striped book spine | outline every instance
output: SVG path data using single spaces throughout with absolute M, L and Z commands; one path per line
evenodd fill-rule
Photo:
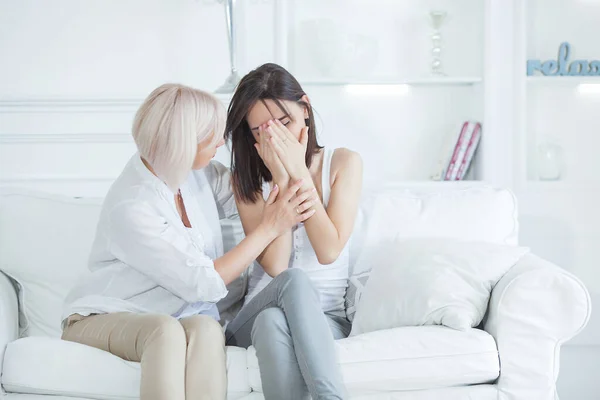
M 467 129 L 464 136 L 459 148 L 456 163 L 451 175 L 450 180 L 457 180 L 458 175 L 460 167 L 463 164 L 467 150 L 469 144 L 475 129 L 475 123 L 468 121 L 467 124 L 468 124 Z
M 481 124 L 477 122 L 474 126 L 474 129 L 467 146 L 466 152 L 458 170 L 455 180 L 462 180 L 467 172 L 471 162 L 480 140 L 481 136 Z
M 456 165 L 462 162 L 458 158 L 461 151 L 461 147 L 469 140 L 465 138 L 468 131 L 469 126 L 469 122 L 465 122 L 462 126 L 461 131 L 454 149 L 452 156 L 450 160 L 447 168 L 445 172 L 444 180 L 452 180 L 452 177 L 455 172 L 454 169 L 459 167 Z

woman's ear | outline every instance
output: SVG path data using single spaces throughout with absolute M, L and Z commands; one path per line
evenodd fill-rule
M 310 101 L 307 95 L 303 95 L 300 100 L 310 105 Z M 309 117 L 308 107 L 306 106 L 304 106 L 304 119 L 308 119 Z

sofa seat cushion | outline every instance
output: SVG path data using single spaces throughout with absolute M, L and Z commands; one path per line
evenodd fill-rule
M 496 385 L 485 384 L 481 385 L 474 385 L 458 387 L 453 387 L 413 391 L 403 391 L 384 393 L 375 393 L 368 395 L 353 396 L 351 400 L 498 400 L 499 393 Z M 254 392 L 240 399 L 241 400 L 265 400 L 264 395 L 258 392 Z M 22 399 L 24 400 L 45 400 L 47 399 Z M 14 400 L 9 397 L 5 400 Z M 21 399 L 13 399 L 16 400 L 23 400 Z
M 492 336 L 481 330 L 458 331 L 442 326 L 428 326 L 424 327 L 404 327 L 367 333 L 336 341 L 336 348 L 338 359 L 346 386 L 351 396 L 356 396 L 399 391 L 417 390 L 489 383 L 495 381 L 499 375 L 499 360 L 496 344 Z M 247 352 L 250 385 L 254 391 L 262 392 L 259 367 L 254 348 L 250 347 Z
M 17 340 L 8 345 L 5 356 L 2 384 L 6 392 L 55 395 L 89 398 L 94 399 L 139 399 L 140 363 L 126 361 L 107 352 L 80 344 L 47 337 L 30 337 Z M 250 393 L 246 362 L 246 350 L 235 347 L 227 347 L 228 399 L 242 398 Z

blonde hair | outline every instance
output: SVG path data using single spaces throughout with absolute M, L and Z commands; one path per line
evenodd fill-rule
M 176 192 L 191 171 L 197 152 L 197 145 L 212 136 L 210 144 L 214 144 L 221 140 L 224 132 L 225 118 L 225 110 L 223 104 L 215 97 L 209 93 L 178 84 L 164 84 L 153 91 L 145 100 L 136 113 L 133 125 L 132 134 L 140 155 L 148 162 L 158 177 L 165 182 L 172 191 Z

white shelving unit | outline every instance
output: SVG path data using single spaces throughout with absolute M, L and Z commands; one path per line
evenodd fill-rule
M 317 133 L 324 135 L 327 142 L 361 150 L 366 168 L 396 163 L 394 175 L 384 175 L 383 179 L 388 181 L 425 180 L 434 174 L 442 142 L 466 120 L 475 120 L 483 123 L 486 136 L 485 119 L 486 97 L 485 88 L 486 42 L 491 0 L 457 0 L 442 3 L 432 0 L 405 3 L 382 0 L 367 2 L 360 0 L 275 0 L 273 11 L 273 60 L 292 72 L 307 92 L 323 123 Z M 430 75 L 432 39 L 431 11 L 443 9 L 448 14 L 442 26 L 442 65 L 447 76 Z M 477 179 L 485 179 L 485 168 L 477 164 L 486 158 L 479 153 L 468 176 Z M 365 143 L 363 134 L 348 134 L 344 132 L 368 132 L 369 142 Z M 373 120 L 373 114 L 387 117 Z M 420 157 L 426 151 L 430 156 Z
M 526 76 L 526 64 L 528 59 L 555 60 L 559 45 L 568 39 L 571 46 L 569 62 L 575 60 L 592 60 L 600 58 L 594 40 L 589 36 L 594 30 L 594 23 L 600 16 L 600 7 L 591 3 L 564 1 L 554 1 L 552 6 L 541 0 L 521 3 L 518 10 L 519 41 L 514 44 L 520 55 L 516 60 L 518 95 L 515 111 L 517 116 L 516 145 L 519 167 L 515 172 L 516 187 L 525 192 L 538 191 L 550 192 L 565 191 L 597 193 L 600 189 L 595 178 L 594 163 L 597 159 L 592 149 L 600 144 L 593 132 L 600 130 L 600 122 L 597 117 L 600 95 L 600 76 L 546 76 L 542 75 Z M 539 146 L 545 143 L 553 143 L 563 148 L 560 161 L 561 177 L 556 180 L 540 180 L 538 154 Z M 562 23 L 566 12 L 570 15 L 569 21 L 581 21 L 576 24 Z
M 596 83 L 600 84 L 600 76 L 527 76 L 525 80 L 529 83 L 544 84 L 568 84 L 591 83 Z
M 600 16 L 600 4 L 596 1 L 554 0 L 530 0 L 520 2 L 515 17 L 516 36 L 513 46 L 517 55 L 515 59 L 515 106 L 513 111 L 516 118 L 514 141 L 517 167 L 514 172 L 515 192 L 519 200 L 521 243 L 540 256 L 550 260 L 580 278 L 589 290 L 593 303 L 600 299 L 600 276 L 596 267 L 597 249 L 600 238 L 600 213 L 597 205 L 600 201 L 599 159 L 597 154 L 600 147 L 600 76 L 527 76 L 527 60 L 556 60 L 560 44 L 568 41 L 570 45 L 569 62 L 576 60 L 599 60 L 600 56 L 595 36 Z M 562 150 L 560 159 L 561 177 L 555 180 L 543 180 L 539 172 L 538 149 L 545 142 L 558 144 Z M 563 351 L 581 345 L 598 355 L 600 351 L 600 314 L 593 310 L 588 328 L 566 345 Z M 570 382 L 575 382 L 573 376 L 577 375 L 577 389 L 583 381 L 598 383 L 594 375 L 583 370 L 563 372 L 561 365 L 561 375 L 571 374 Z M 581 398 L 581 390 L 559 393 L 562 398 Z

